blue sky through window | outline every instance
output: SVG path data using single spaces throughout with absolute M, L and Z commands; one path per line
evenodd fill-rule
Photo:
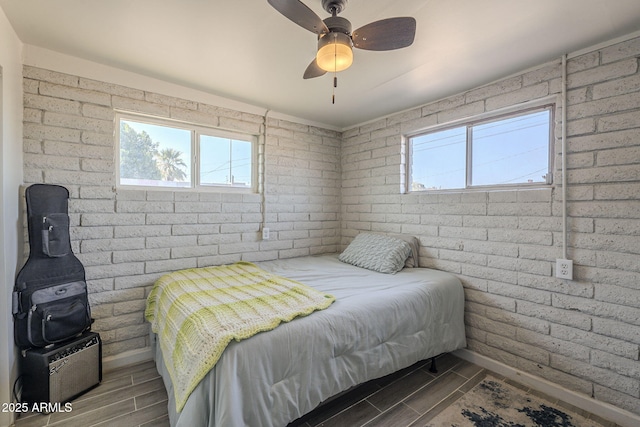
M 410 138 L 411 160 L 411 191 L 446 189 L 458 189 L 467 187 L 467 173 L 470 173 L 469 181 L 471 186 L 503 185 L 529 183 L 546 183 L 549 170 L 551 110 L 548 108 L 543 110 L 502 119 L 427 133 Z M 470 129 L 470 149 L 468 153 L 467 136 L 468 129 Z
M 211 184 L 227 184 L 245 186 L 251 186 L 252 178 L 251 174 L 252 168 L 252 146 L 251 142 L 231 139 L 206 135 L 201 135 L 200 140 L 200 183 L 204 185 Z

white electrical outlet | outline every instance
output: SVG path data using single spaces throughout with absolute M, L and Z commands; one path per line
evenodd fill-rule
M 559 278 L 571 280 L 573 279 L 573 261 L 566 259 L 556 259 L 556 277 Z
M 262 239 L 265 240 L 269 240 L 270 236 L 270 229 L 265 227 L 265 228 L 262 229 Z

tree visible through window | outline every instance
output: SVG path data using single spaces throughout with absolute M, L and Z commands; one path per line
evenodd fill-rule
M 182 153 L 179 151 L 172 148 L 166 148 L 161 150 L 157 156 L 157 164 L 159 168 L 162 179 L 166 181 L 185 181 L 187 177 L 185 171 L 187 166 L 182 157 Z
M 245 188 L 249 189 L 254 188 L 255 174 L 255 137 L 181 124 L 169 123 L 165 125 L 161 119 L 119 117 L 119 185 L 188 188 L 207 186 Z
M 189 130 L 127 120 L 120 120 L 120 184 L 129 185 L 189 187 L 190 183 L 191 134 Z

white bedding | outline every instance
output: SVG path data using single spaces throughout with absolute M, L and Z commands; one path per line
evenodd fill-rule
M 284 426 L 312 410 L 324 400 L 360 383 L 389 374 L 425 359 L 466 346 L 463 320 L 464 298 L 460 281 L 449 273 L 423 268 L 406 268 L 394 275 L 379 273 L 342 263 L 335 255 L 289 259 L 257 263 L 262 269 L 299 281 L 336 297 L 336 302 L 326 309 L 281 325 L 275 329 L 229 345 L 216 365 L 191 395 L 182 411 L 176 414 L 172 389 L 158 345 L 156 349 L 156 363 L 167 387 L 169 398 L 169 418 L 172 426 L 224 427 L 233 426 Z

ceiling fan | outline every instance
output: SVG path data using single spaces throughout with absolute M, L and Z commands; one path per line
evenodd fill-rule
M 316 56 L 304 72 L 303 78 L 308 79 L 321 76 L 328 72 L 335 73 L 349 68 L 353 61 L 352 47 L 366 50 L 381 51 L 400 49 L 411 45 L 414 41 L 416 26 L 416 20 L 411 17 L 399 17 L 385 19 L 373 22 L 353 31 L 351 23 L 347 19 L 336 16 L 346 8 L 347 0 L 322 0 L 322 6 L 332 16 L 323 20 L 305 4 L 298 0 L 268 0 L 268 3 L 283 15 L 302 27 L 318 35 L 318 50 Z M 334 77 L 334 87 L 337 81 Z

